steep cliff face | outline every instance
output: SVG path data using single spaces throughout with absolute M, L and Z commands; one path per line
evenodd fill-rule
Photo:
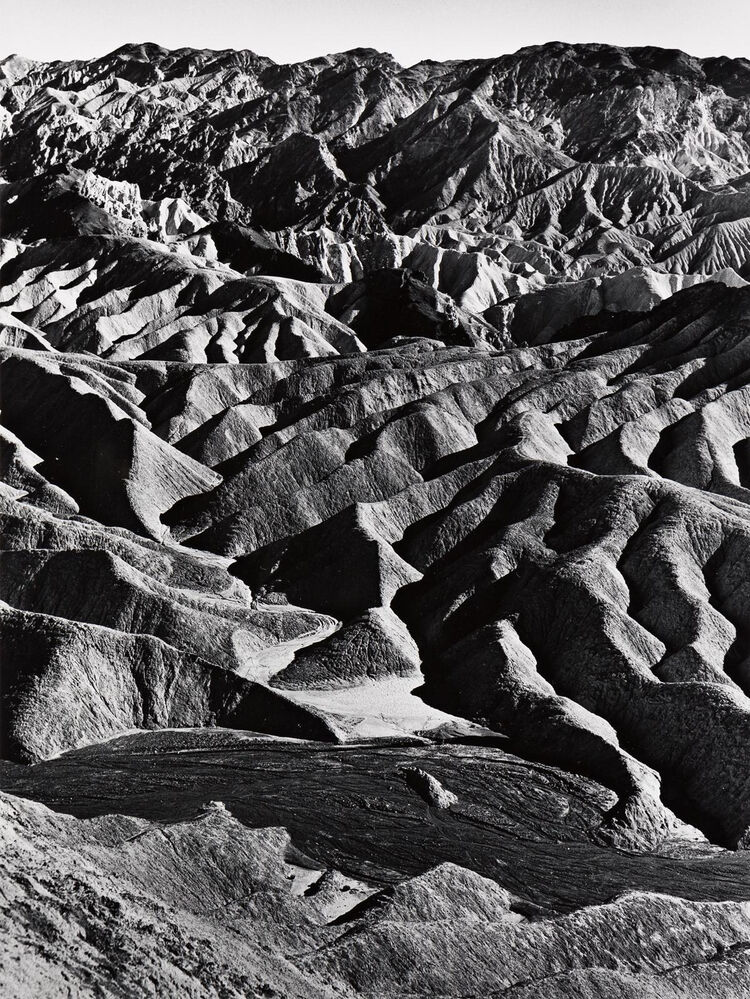
M 750 821 L 750 63 L 660 50 L 553 44 L 490 60 L 400 67 L 387 55 L 363 49 L 284 67 L 249 52 L 177 51 L 130 45 L 95 61 L 39 63 L 14 56 L 0 64 L 0 389 L 0 622 L 2 787 L 78 815 L 131 814 L 85 824 L 9 797 L 2 804 L 20 922 L 8 915 L 14 989 L 144 995 L 186 987 L 191 995 L 554 996 L 736 996 L 746 989 Z M 180 910 L 135 972 L 130 959 L 164 905 Z M 229 796 L 239 820 L 216 808 L 191 823 L 197 805 Z M 294 850 L 303 845 L 318 880 L 299 873 Z M 182 872 L 170 869 L 164 843 L 187 858 Z M 95 970 L 100 943 L 109 954 L 106 976 Z M 199 891 L 218 877 L 210 912 Z M 139 882 L 143 863 L 159 875 Z

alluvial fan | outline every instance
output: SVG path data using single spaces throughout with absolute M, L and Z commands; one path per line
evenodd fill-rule
M 121 996 L 586 999 L 736 999 L 750 992 L 750 62 L 655 49 L 554 43 L 494 59 L 400 66 L 388 55 L 364 48 L 285 66 L 253 53 L 127 45 L 98 60 L 44 63 L 13 55 L 0 62 L 0 845 L 0 992 L 11 997 Z

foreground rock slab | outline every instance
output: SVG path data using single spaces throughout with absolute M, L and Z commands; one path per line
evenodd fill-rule
M 185 989 L 193 996 L 412 996 L 465 996 L 467 986 L 494 995 L 597 995 L 601 986 L 622 996 L 734 997 L 750 986 L 750 903 L 694 903 L 662 895 L 636 893 L 553 920 L 527 910 L 492 881 L 449 863 L 381 892 L 327 874 L 328 893 L 352 894 L 350 905 L 333 920 L 313 887 L 325 875 L 295 850 L 286 831 L 278 828 L 246 829 L 218 802 L 208 802 L 192 820 L 165 825 L 114 815 L 86 822 L 53 813 L 41 806 L 4 794 L 0 798 L 3 886 L 0 904 L 0 973 L 6 995 L 87 996 L 154 996 Z

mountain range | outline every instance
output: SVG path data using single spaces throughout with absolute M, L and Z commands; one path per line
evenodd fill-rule
M 0 977 L 9 996 L 311 996 L 665 999 L 750 996 L 750 152 L 750 60 L 697 59 L 676 50 L 553 43 L 492 59 L 399 66 L 390 55 L 364 48 L 285 66 L 253 53 L 127 45 L 99 59 L 44 63 L 14 55 L 0 61 L 0 710 L 0 830 L 8 888 L 0 902 Z

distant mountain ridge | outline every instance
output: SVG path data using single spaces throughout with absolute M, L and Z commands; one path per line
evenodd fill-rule
M 167 50 L 153 44 L 127 45 L 98 60 L 40 63 L 12 56 L 2 63 L 0 106 L 5 135 L 0 144 L 5 183 L 0 192 L 3 235 L 22 243 L 96 236 L 150 241 L 137 254 L 161 271 L 160 247 L 177 257 L 169 269 L 177 284 L 227 284 L 221 307 L 244 314 L 247 294 L 258 300 L 256 275 L 338 283 L 357 281 L 380 269 L 403 268 L 441 294 L 436 336 L 459 326 L 464 341 L 499 345 L 513 338 L 515 305 L 526 293 L 562 286 L 552 301 L 565 313 L 557 328 L 598 308 L 589 291 L 604 279 L 622 274 L 613 306 L 644 308 L 643 271 L 656 302 L 668 287 L 650 274 L 671 276 L 671 292 L 691 281 L 712 278 L 741 285 L 750 275 L 750 64 L 747 60 L 697 59 L 676 51 L 556 43 L 493 59 L 399 66 L 390 56 L 367 48 L 284 66 L 248 51 Z M 327 319 L 301 324 L 286 285 L 271 292 L 294 333 L 255 332 L 249 350 L 225 345 L 215 330 L 174 340 L 177 317 L 161 283 L 154 291 L 162 334 L 148 340 L 147 356 L 190 360 L 287 358 L 358 349 L 356 330 L 333 332 Z M 90 253 L 89 273 L 107 268 L 99 249 L 88 243 L 61 251 L 79 259 Z M 42 328 L 47 322 L 6 294 L 2 305 Z M 87 350 L 122 357 L 122 350 L 108 336 Z M 13 268 L 36 267 L 36 251 L 21 251 Z M 315 310 L 327 310 L 328 295 L 317 294 Z M 409 331 L 386 327 L 378 340 Z M 237 273 L 252 284 L 237 285 Z

